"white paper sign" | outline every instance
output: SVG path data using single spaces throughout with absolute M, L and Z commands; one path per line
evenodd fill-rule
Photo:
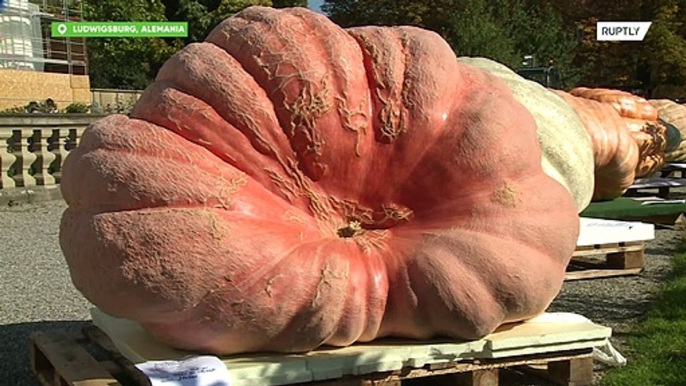
M 231 386 L 230 375 L 226 366 L 218 357 L 212 356 L 199 356 L 181 360 L 159 361 L 153 361 L 137 364 L 136 367 L 143 372 L 146 376 L 150 378 L 152 386 Z

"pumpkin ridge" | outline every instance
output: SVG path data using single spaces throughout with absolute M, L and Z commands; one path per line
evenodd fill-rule
M 179 65 L 174 63 L 175 58 L 180 60 L 184 53 L 187 54 L 193 50 L 204 50 L 210 47 L 214 47 L 220 52 L 224 53 L 228 59 L 240 67 L 240 63 L 223 49 L 211 43 L 195 43 L 184 48 L 184 52 L 177 54 L 165 64 L 158 75 L 156 83 L 167 82 L 172 85 L 181 92 L 199 100 L 205 103 L 219 113 L 222 118 L 229 124 L 241 131 L 254 144 L 254 137 L 264 138 L 266 136 L 261 135 L 258 123 L 244 115 L 221 113 L 224 109 L 220 109 L 219 103 L 222 96 L 215 93 L 212 87 L 208 87 L 204 90 L 210 90 L 209 94 L 205 91 L 206 95 L 199 95 L 191 91 L 196 83 L 189 83 L 190 79 L 187 74 L 194 70 L 183 64 L 187 62 L 182 61 L 181 64 L 185 70 L 180 73 L 180 77 L 167 73 L 166 68 Z M 299 163 L 291 162 L 279 152 L 275 151 L 272 145 L 273 141 L 265 144 L 266 151 L 262 149 L 261 153 L 271 153 L 273 158 L 280 164 L 281 168 L 286 174 L 287 178 L 292 178 L 296 185 L 302 185 L 304 180 L 294 175 L 292 170 L 299 169 Z M 158 109 L 151 109 L 145 108 L 146 104 L 152 104 L 147 101 L 151 99 L 154 101 L 155 90 L 154 86 L 146 90 L 139 103 L 134 115 L 137 117 L 145 117 L 150 120 L 149 114 Z M 278 127 L 278 130 L 272 130 L 269 132 L 276 132 L 277 138 L 283 138 L 290 150 L 291 146 L 279 124 L 273 109 L 266 116 L 268 123 L 272 123 L 274 127 Z M 206 73 L 211 73 L 216 70 L 217 64 L 212 65 L 208 62 L 203 62 L 208 55 L 198 55 L 197 59 L 194 63 L 200 62 L 206 70 L 194 69 L 201 77 L 207 77 Z M 262 87 L 255 83 L 258 96 L 263 95 L 270 104 L 272 103 L 266 95 L 266 93 Z M 267 181 L 267 177 L 260 179 L 263 184 Z M 203 142 L 203 148 L 209 145 Z M 243 117 L 243 122 L 236 117 Z M 235 96 L 236 92 L 227 94 Z M 245 73 L 249 77 L 253 77 L 249 73 Z M 230 73 L 230 71 L 225 71 L 225 73 Z M 273 122 L 269 119 L 273 117 Z M 259 147 L 256 151 L 260 152 Z M 195 80 L 197 83 L 197 76 Z M 165 126 L 168 128 L 169 124 Z
M 349 77 L 343 76 L 334 76 L 334 99 L 336 107 L 342 127 L 348 131 L 355 133 L 357 137 L 356 141 L 354 154 L 358 157 L 364 156 L 360 147 L 360 142 L 366 137 L 369 120 L 364 107 L 369 104 L 369 98 L 366 96 L 361 99 L 358 107 L 351 108 L 347 106 L 347 97 L 348 91 L 351 87 Z M 326 58 L 332 63 L 332 67 L 336 67 L 335 61 L 340 59 L 338 53 L 334 51 L 334 46 L 325 41 L 327 33 L 321 33 L 322 30 L 333 30 L 340 31 L 339 27 L 329 21 L 325 16 L 306 10 L 299 8 L 293 8 L 285 10 L 296 16 L 305 24 L 310 27 L 313 32 L 316 32 L 310 41 L 315 42 L 319 51 L 324 53 Z M 357 121 L 363 121 L 356 124 L 352 122 L 357 116 L 361 117 Z M 357 42 L 351 38 L 358 48 Z M 333 75 L 337 75 L 334 70 Z
M 457 105 L 455 98 L 461 92 L 465 92 L 467 84 L 459 82 L 455 79 L 461 72 L 457 67 L 455 55 L 448 45 L 437 34 L 412 27 L 401 28 L 381 27 L 357 27 L 346 30 L 362 48 L 365 70 L 372 88 L 373 127 L 377 144 L 374 164 L 364 177 L 364 185 L 371 187 L 363 195 L 363 202 L 373 202 L 381 200 L 407 205 L 407 201 L 392 198 L 400 189 L 389 190 L 390 186 L 399 186 L 409 178 L 409 174 L 415 166 L 424 162 L 424 156 L 435 148 L 431 143 L 440 143 L 439 133 L 447 129 L 446 119 L 455 113 L 449 110 Z M 388 175 L 392 179 L 386 186 L 377 186 L 378 175 Z
M 352 36 L 360 48 L 363 55 L 363 61 L 367 78 L 371 93 L 375 95 L 377 103 L 381 103 L 383 107 L 379 109 L 372 104 L 373 116 L 378 116 L 378 123 L 374 118 L 372 125 L 375 135 L 376 141 L 383 143 L 391 143 L 397 140 L 407 129 L 407 117 L 408 113 L 402 99 L 407 57 L 404 44 L 398 35 L 398 29 L 394 28 L 370 27 L 357 27 L 345 29 L 347 33 Z M 394 82 L 386 82 L 382 80 L 383 76 L 392 79 L 394 72 L 383 75 L 379 73 L 379 68 L 374 63 L 380 62 L 383 55 L 379 53 L 380 49 L 364 33 L 368 31 L 372 31 L 378 34 L 385 34 L 387 39 L 383 44 L 389 44 L 388 40 L 394 41 L 393 46 L 400 45 L 399 55 L 403 60 L 393 64 L 403 64 L 402 73 L 402 81 Z M 386 66 L 384 70 L 389 71 L 393 70 L 393 66 Z
M 274 150 L 280 146 L 270 146 L 268 141 L 257 131 L 254 138 L 224 119 L 214 107 L 204 100 L 175 88 L 171 81 L 157 81 L 148 89 L 131 114 L 132 118 L 139 119 L 167 129 L 193 143 L 204 148 L 226 163 L 244 172 L 268 190 L 278 194 L 293 204 L 299 204 L 293 194 L 290 196 L 274 185 L 273 175 L 279 175 L 271 168 L 279 168 L 286 173 L 288 168 L 281 151 Z M 235 138 L 236 134 L 246 140 L 256 152 L 246 152 L 240 139 Z M 193 118 L 195 123 L 191 128 L 182 122 L 187 118 Z M 279 132 L 286 144 L 288 144 L 284 134 Z M 264 144 L 261 150 L 260 143 Z M 261 167 L 256 165 L 266 165 Z
M 343 173 L 351 178 L 362 169 L 366 169 L 369 162 L 358 155 L 368 152 L 372 144 L 368 141 L 364 141 L 368 119 L 366 109 L 368 88 L 365 76 L 360 76 L 362 60 L 357 43 L 341 29 L 329 21 L 320 20 L 314 12 L 303 9 L 273 9 L 249 8 L 236 15 L 252 23 L 243 23 L 231 18 L 224 21 L 213 30 L 205 41 L 216 44 L 237 59 L 265 92 L 274 106 L 281 130 L 285 132 L 300 161 L 297 165 L 314 181 L 318 181 L 330 173 Z M 319 35 L 303 44 L 297 44 L 298 33 L 306 35 L 314 23 L 319 23 L 328 33 Z M 346 84 L 353 81 L 347 89 L 352 93 L 339 92 L 335 81 L 339 78 L 346 78 Z M 324 184 L 338 184 L 338 194 L 351 190 L 350 186 L 343 186 L 338 179 L 328 179 Z M 335 162 L 340 157 L 349 153 L 359 160 L 343 164 Z M 349 139 L 343 139 L 334 128 L 356 134 Z M 303 63 L 309 61 L 308 71 L 290 71 Z M 313 50 L 321 53 L 317 60 L 309 57 Z M 337 141 L 328 141 L 334 135 Z M 334 165 L 338 170 L 329 170 Z M 359 55 L 359 63 L 354 59 Z
M 278 125 L 274 108 L 264 89 L 262 89 L 249 72 L 245 71 L 241 63 L 220 47 L 211 43 L 203 42 L 190 44 L 176 54 L 162 66 L 155 80 L 155 84 L 167 82 L 172 88 L 199 100 L 211 107 L 227 122 L 238 129 L 254 143 L 259 144 L 255 149 L 263 153 L 275 152 L 257 122 L 251 122 L 255 117 L 249 117 L 244 114 L 229 114 L 219 98 L 229 96 L 233 99 L 245 99 L 253 101 L 257 104 L 269 103 L 269 109 L 255 109 L 262 113 L 260 117 L 272 124 Z M 205 95 L 197 95 L 197 80 L 202 80 L 201 84 L 233 84 L 229 82 L 216 82 L 215 76 L 233 77 L 238 73 L 244 79 L 235 79 L 241 82 L 254 82 L 247 86 L 234 86 L 229 90 L 215 90 L 216 86 L 204 88 Z M 180 74 L 170 73 L 169 67 L 180 66 L 183 70 Z M 212 57 L 223 54 L 223 60 L 207 61 L 208 57 Z M 143 116 L 144 112 L 140 107 L 133 109 L 135 113 Z M 223 71 L 219 71 L 220 64 L 225 64 Z M 254 101 L 257 97 L 263 100 Z M 212 92 L 207 93 L 206 88 Z M 268 132 L 273 135 L 273 131 Z

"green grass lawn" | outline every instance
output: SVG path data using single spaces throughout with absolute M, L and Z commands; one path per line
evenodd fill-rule
M 610 371 L 603 379 L 602 385 L 607 386 L 686 386 L 686 247 L 682 247 L 682 252 L 675 256 L 675 264 L 673 274 L 660 294 L 643 322 L 635 327 L 628 339 L 628 344 L 631 352 L 624 353 L 628 359 L 628 363 L 626 367 Z

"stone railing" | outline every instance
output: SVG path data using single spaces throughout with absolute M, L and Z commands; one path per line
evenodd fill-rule
M 86 127 L 104 116 L 89 114 L 14 114 L 10 115 L 0 115 L 0 189 L 25 188 L 35 186 L 45 186 L 59 184 L 61 177 L 61 169 L 64 161 L 69 152 L 78 145 L 81 136 Z

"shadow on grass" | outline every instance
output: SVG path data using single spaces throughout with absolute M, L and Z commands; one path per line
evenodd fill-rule
M 0 326 L 0 375 L 0 386 L 39 386 L 38 382 L 33 375 L 30 369 L 29 354 L 29 337 L 33 332 L 42 331 L 63 331 L 67 332 L 78 331 L 91 323 L 84 321 L 46 321 L 44 322 L 39 322 L 12 324 Z

